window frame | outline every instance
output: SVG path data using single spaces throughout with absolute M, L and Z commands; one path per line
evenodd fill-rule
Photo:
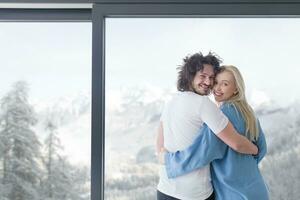
M 139 17 L 152 18 L 252 18 L 299 18 L 300 14 L 300 0 L 262 0 L 182 0 L 5 0 L 0 0 L 0 4 L 5 3 L 23 4 L 42 3 L 44 4 L 49 3 L 60 4 L 89 3 L 93 5 L 91 9 L 83 8 L 70 9 L 64 8 L 57 8 L 53 9 L 45 8 L 0 8 L 0 21 L 11 22 L 92 22 L 92 107 L 91 154 L 91 200 L 104 200 L 104 187 L 105 179 L 104 175 L 105 157 L 105 68 L 105 18 L 135 18 Z

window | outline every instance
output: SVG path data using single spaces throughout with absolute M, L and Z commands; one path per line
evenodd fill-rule
M 0 167 L 1 171 L 0 180 L 1 197 L 7 199 L 72 199 L 85 200 L 90 199 L 91 135 L 91 23 L 30 23 L 8 22 L 0 23 L 1 31 L 1 73 L 0 78 L 1 82 L 0 97 L 1 101 L 0 118 L 1 123 L 0 132 Z
M 171 18 L 184 18 L 188 17 L 197 18 L 231 18 L 257 17 L 268 18 L 278 17 L 291 18 L 299 16 L 300 0 L 287 2 L 281 1 L 243 1 L 239 0 L 231 1 L 201 1 L 191 0 L 187 2 L 178 0 L 166 0 L 162 1 L 152 0 L 142 0 L 138 2 L 130 0 L 113 0 L 109 1 L 103 0 L 99 0 L 89 1 L 93 4 L 93 8 L 81 6 L 85 4 L 85 1 L 77 0 L 72 1 L 66 0 L 59 1 L 65 4 L 57 4 L 49 9 L 45 9 L 45 3 L 58 3 L 51 0 L 40 2 L 37 0 L 31 1 L 24 1 L 22 5 L 20 1 L 9 1 L 9 4 L 2 0 L 0 19 L 2 21 L 40 21 L 44 22 L 53 21 L 93 21 L 93 33 L 92 42 L 93 46 L 92 71 L 92 101 L 91 123 L 92 137 L 91 144 L 92 148 L 91 157 L 92 163 L 91 168 L 91 200 L 104 199 L 104 164 L 109 157 L 105 157 L 105 153 L 109 153 L 104 151 L 105 135 L 105 120 L 110 120 L 105 118 L 105 96 L 107 101 L 110 97 L 106 95 L 110 92 L 104 90 L 110 88 L 110 83 L 106 81 L 107 86 L 105 86 L 105 38 L 105 22 L 110 18 L 132 18 L 136 17 L 149 18 L 156 17 Z M 5 91 L 1 91 L 0 95 L 5 96 L 11 87 L 7 86 Z M 296 179 L 292 177 L 286 180 L 293 180 L 293 186 L 298 187 Z M 286 168 L 286 162 L 282 158 L 281 168 Z M 266 100 L 265 96 L 258 92 L 257 94 L 262 100 Z M 297 141 L 296 139 L 292 142 L 297 150 Z M 281 140 L 274 139 L 274 142 L 280 144 Z M 79 6 L 71 6 L 72 3 L 79 3 Z M 112 72 L 107 69 L 107 75 Z M 292 192 L 298 190 L 290 188 Z M 31 9 L 18 9 L 20 8 L 33 8 Z M 297 153 L 293 156 L 297 159 Z M 21 5 L 17 10 L 15 8 Z M 292 112 L 293 108 L 288 110 Z M 109 141 L 106 146 L 109 147 Z M 30 88 L 32 93 L 33 88 Z M 225 57 L 219 53 L 225 59 Z
M 247 99 L 256 112 L 266 135 L 269 152 L 260 165 L 261 171 L 269 187 L 272 198 L 278 199 L 289 191 L 293 198 L 297 197 L 296 189 L 300 183 L 293 178 L 281 184 L 279 173 L 284 177 L 299 173 L 300 169 L 295 167 L 284 173 L 281 169 L 298 160 L 297 151 L 299 147 L 299 140 L 286 142 L 286 137 L 297 139 L 299 117 L 295 116 L 298 111 L 298 102 L 300 98 L 300 90 L 296 87 L 300 70 L 293 65 L 293 58 L 297 58 L 297 49 L 299 45 L 298 36 L 300 32 L 300 20 L 287 18 L 184 18 L 179 19 L 163 18 L 107 18 L 106 23 L 106 96 L 105 169 L 105 199 L 111 200 L 118 199 L 155 199 L 159 168 L 155 154 L 155 140 L 161 112 L 165 101 L 176 91 L 177 67 L 182 64 L 182 60 L 185 56 L 201 51 L 206 54 L 210 51 L 217 53 L 223 60 L 223 64 L 235 65 L 241 72 L 245 80 L 246 85 Z M 287 92 L 288 88 L 294 88 L 292 93 Z

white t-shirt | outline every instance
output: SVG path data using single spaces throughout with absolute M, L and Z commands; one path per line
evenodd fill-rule
M 168 151 L 173 152 L 184 149 L 191 145 L 199 133 L 199 129 L 205 122 L 213 132 L 217 134 L 223 130 L 228 125 L 228 119 L 207 96 L 202 96 L 192 92 L 178 92 L 165 106 L 161 118 L 163 124 L 164 146 Z M 209 165 L 182 176 L 172 179 L 168 179 L 164 165 L 162 165 L 160 169 L 160 178 L 157 190 L 161 192 L 176 198 L 187 200 L 200 200 L 208 198 L 212 194 L 213 190 L 211 182 Z

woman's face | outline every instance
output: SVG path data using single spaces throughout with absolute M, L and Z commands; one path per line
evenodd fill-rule
M 213 88 L 213 93 L 214 97 L 217 102 L 221 102 L 229 100 L 232 96 L 236 94 L 237 92 L 236 83 L 235 85 L 234 77 L 231 73 L 227 71 L 223 71 L 216 76 L 215 80 L 215 84 Z

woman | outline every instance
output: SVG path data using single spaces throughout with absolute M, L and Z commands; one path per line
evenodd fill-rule
M 243 79 L 238 69 L 233 66 L 222 66 L 216 77 L 216 82 L 213 89 L 213 94 L 215 99 L 223 112 L 231 122 L 239 133 L 247 133 L 246 136 L 258 146 L 259 150 L 259 154 L 255 156 L 238 153 L 230 148 L 213 134 L 209 128 L 205 125 L 201 128 L 201 132 L 190 147 L 182 151 L 178 151 L 174 153 L 166 153 L 164 157 L 168 177 L 173 178 L 193 171 L 211 163 L 211 175 L 215 193 L 216 200 L 240 200 L 244 199 L 253 200 L 265 200 L 269 199 L 267 189 L 258 167 L 258 164 L 266 153 L 266 145 L 265 138 L 259 123 L 256 119 L 252 109 L 247 102 L 245 95 L 245 88 Z

